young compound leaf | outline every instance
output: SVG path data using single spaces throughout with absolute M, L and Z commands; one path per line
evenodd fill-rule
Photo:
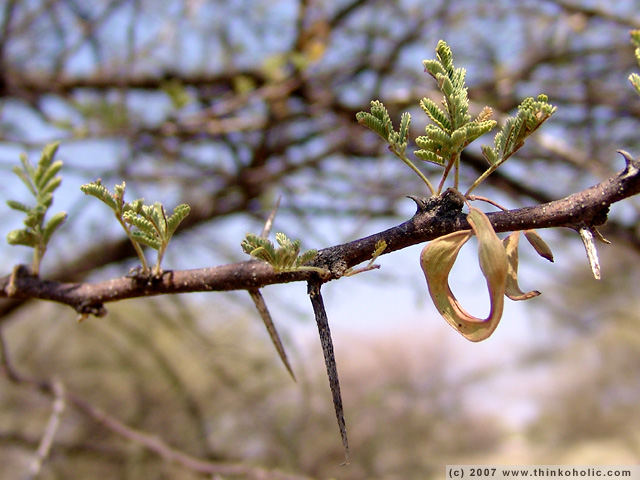
M 166 217 L 163 206 L 160 202 L 156 202 L 152 205 L 147 205 L 143 206 L 140 215 L 148 222 L 149 226 L 147 227 L 140 226 L 136 224 L 137 227 L 146 232 L 152 235 L 156 235 L 161 239 L 165 237 L 166 231 Z M 146 222 L 140 222 L 140 225 L 146 225 Z
M 30 209 L 26 217 L 23 221 L 24 225 L 29 229 L 37 230 L 42 223 L 46 214 L 47 207 L 43 205 L 37 205 Z
M 123 212 L 123 217 L 124 221 L 136 227 L 139 231 L 131 232 L 130 237 L 135 241 L 148 246 L 158 251 L 156 263 L 153 270 L 154 275 L 157 276 L 161 274 L 161 263 L 165 252 L 177 227 L 180 223 L 189 213 L 190 208 L 187 204 L 178 205 L 171 216 L 167 217 L 163 206 L 160 202 L 156 202 L 152 205 L 139 205 L 131 206 Z
M 29 190 L 31 194 L 35 197 L 37 196 L 37 192 L 35 187 L 32 182 L 29 173 L 32 169 L 27 159 L 26 155 L 22 154 L 21 153 L 20 158 L 23 165 L 23 169 L 17 166 L 12 167 L 13 174 L 16 174 Z
M 12 200 L 7 200 L 7 205 L 14 210 L 20 211 L 25 213 L 29 213 L 31 211 L 31 207 L 28 206 L 20 202 Z
M 34 182 L 36 186 L 39 190 L 43 190 L 50 189 L 49 183 L 55 181 L 54 177 L 61 169 L 63 165 L 63 161 L 55 161 L 48 166 L 42 169 L 42 173 L 40 177 L 34 178 Z M 40 170 L 40 164 L 39 168 L 36 174 L 38 174 Z
M 130 240 L 141 262 L 143 272 L 148 273 L 149 269 L 144 253 L 140 245 L 132 233 L 124 216 L 128 213 L 133 218 L 140 212 L 143 206 L 143 200 L 140 199 L 130 204 L 124 202 L 124 197 L 126 186 L 125 182 L 114 187 L 114 195 L 103 185 L 100 178 L 93 183 L 82 185 L 81 189 L 86 195 L 90 195 L 96 197 L 108 206 L 113 211 L 116 218 Z
M 252 233 L 247 233 L 245 237 L 241 243 L 241 247 L 246 254 L 253 256 L 255 256 L 255 252 L 261 248 L 263 243 L 268 240 L 264 238 L 258 236 Z
M 67 214 L 64 212 L 59 212 L 54 214 L 44 227 L 43 232 L 43 239 L 45 244 L 47 244 L 54 232 L 65 222 L 67 218 Z
M 313 271 L 322 274 L 327 272 L 322 268 L 302 265 L 314 259 L 317 254 L 317 250 L 309 250 L 300 254 L 300 240 L 291 241 L 284 233 L 276 233 L 276 239 L 279 245 L 277 249 L 269 239 L 263 238 L 251 233 L 247 233 L 244 240 L 240 243 L 244 252 L 256 258 L 260 259 L 269 263 L 276 272 L 294 271 L 298 270 Z
M 128 202 L 123 205 L 123 212 L 127 212 L 129 211 L 138 214 L 142 211 L 142 208 L 144 204 L 144 200 L 142 199 L 138 199 L 132 202 Z
M 437 104 L 428 98 L 424 97 L 420 102 L 420 105 L 423 110 L 432 121 L 441 129 L 445 131 L 451 131 L 451 123 L 446 114 L 437 105 Z
M 406 145 L 409 135 L 410 124 L 411 120 L 411 115 L 406 112 L 401 115 L 401 120 L 399 130 L 399 136 L 401 141 Z
M 82 185 L 80 188 L 85 195 L 89 195 L 99 199 L 117 213 L 119 210 L 119 206 L 118 201 L 114 197 L 102 183 L 100 179 L 89 184 Z
M 62 177 L 56 177 L 51 179 L 39 189 L 39 196 L 43 204 L 50 206 L 52 202 L 53 198 L 53 193 L 60 185 L 62 181 Z
M 7 242 L 11 245 L 21 245 L 30 247 L 35 248 L 38 244 L 38 236 L 34 232 L 30 230 L 16 230 L 10 231 L 7 235 Z
M 493 114 L 493 111 L 491 107 L 485 106 L 475 120 L 476 123 L 482 123 L 490 120 Z
M 153 223 L 145 217 L 139 215 L 132 211 L 126 211 L 123 215 L 124 220 L 128 223 L 136 227 L 141 231 L 153 236 L 157 233 Z
M 365 126 L 379 135 L 383 140 L 388 141 L 388 133 L 384 124 L 381 120 L 375 117 L 367 112 L 360 112 L 355 115 L 358 123 Z
M 296 261 L 296 265 L 297 267 L 301 266 L 310 261 L 316 258 L 318 252 L 314 249 L 312 249 L 302 253 Z
M 48 183 L 62 167 L 62 162 L 59 161 L 52 163 L 59 146 L 59 142 L 54 142 L 54 143 L 47 145 L 43 148 L 37 168 L 34 170 L 29 164 L 28 172 L 37 191 L 43 191 Z
M 177 228 L 183 220 L 187 217 L 190 212 L 190 207 L 186 204 L 182 204 L 175 207 L 173 214 L 167 218 L 167 231 L 169 238 L 173 235 Z
M 463 143 L 463 148 L 471 143 L 481 136 L 490 131 L 497 125 L 497 122 L 493 120 L 485 120 L 479 122 L 477 121 L 471 122 L 463 127 L 466 131 L 466 140 L 464 144 Z
M 548 98 L 541 94 L 535 100 L 531 97 L 525 99 L 518 108 L 518 113 L 506 120 L 501 130 L 496 134 L 493 147 L 484 145 L 481 147 L 483 155 L 489 163 L 490 167 L 477 179 L 465 193 L 465 197 L 494 171 L 520 149 L 524 144 L 525 139 L 534 132 L 556 111 L 556 107 L 548 103 Z
M 433 163 L 444 167 L 447 162 L 443 157 L 427 149 L 422 149 L 424 150 L 420 150 L 413 152 L 419 159 Z
M 53 161 L 60 143 L 57 142 L 44 146 L 36 169 L 31 165 L 26 155 L 20 155 L 21 167 L 14 167 L 13 171 L 27 187 L 36 200 L 36 205 L 32 207 L 14 200 L 7 201 L 8 207 L 26 214 L 23 221 L 25 228 L 21 230 L 15 230 L 9 233 L 7 239 L 11 245 L 24 245 L 34 248 L 33 260 L 31 270 L 34 275 L 38 276 L 41 261 L 47 249 L 47 245 L 53 233 L 66 220 L 66 214 L 61 212 L 53 216 L 45 226 L 44 222 L 47 212 L 53 201 L 53 193 L 58 187 L 62 180 L 57 174 L 63 165 L 61 161 Z
M 162 244 L 160 240 L 156 235 L 152 234 L 142 231 L 135 231 L 131 233 L 131 237 L 137 242 L 156 250 L 160 250 Z
M 390 133 L 393 132 L 393 128 L 391 120 L 387 110 L 380 101 L 375 100 L 371 102 L 371 113 L 363 112 L 356 113 L 356 118 L 359 123 L 366 126 L 375 132 L 386 141 L 388 141 Z

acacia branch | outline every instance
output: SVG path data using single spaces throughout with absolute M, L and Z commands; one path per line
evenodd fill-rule
M 31 275 L 23 268 L 17 268 L 13 274 L 0 278 L 0 296 L 21 299 L 37 298 L 69 305 L 82 315 L 92 314 L 100 316 L 105 314 L 104 304 L 125 299 L 158 295 L 213 291 L 254 290 L 269 285 L 310 280 L 312 274 L 306 271 L 276 272 L 266 262 L 252 260 L 219 266 L 188 270 L 167 271 L 160 278 L 121 277 L 97 283 L 71 283 L 43 280 Z M 317 257 L 307 265 L 323 268 L 328 272 L 323 282 L 341 278 L 349 268 L 370 259 L 377 242 L 384 240 L 387 245 L 384 254 L 429 241 L 452 232 L 470 228 L 462 209 L 462 200 L 456 192 L 448 191 L 440 196 L 427 199 L 413 198 L 418 206 L 417 212 L 410 220 L 382 232 L 350 242 L 320 250 Z M 561 227 L 576 229 L 583 227 L 595 227 L 606 223 L 610 205 L 640 193 L 640 162 L 623 153 L 626 163 L 624 170 L 603 182 L 559 200 L 524 208 L 489 213 L 488 216 L 496 232 Z

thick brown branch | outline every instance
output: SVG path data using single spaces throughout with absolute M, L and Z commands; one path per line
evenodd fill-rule
M 41 280 L 27 274 L 9 275 L 0 279 L 0 297 L 10 297 L 18 299 L 36 298 L 70 305 L 82 314 L 101 315 L 105 313 L 103 304 L 124 299 L 157 295 L 212 291 L 253 290 L 268 285 L 309 280 L 311 273 L 304 271 L 277 273 L 266 263 L 254 260 L 209 268 L 165 272 L 161 278 L 146 280 L 138 278 L 124 277 L 93 284 L 87 283 L 69 283 Z M 311 265 L 326 269 L 330 273 L 322 280 L 327 281 L 342 277 L 346 270 L 370 258 L 378 241 L 384 240 L 387 245 L 384 254 L 422 243 L 455 231 L 469 228 L 459 194 L 448 190 L 441 196 L 428 199 L 414 199 L 418 205 L 418 211 L 410 220 L 387 230 L 355 241 L 322 249 Z M 488 215 L 496 231 L 501 232 L 538 228 L 596 226 L 605 224 L 611 204 L 640 193 L 640 163 L 624 153 L 627 167 L 615 176 L 597 185 L 559 200 L 531 207 L 490 213 Z

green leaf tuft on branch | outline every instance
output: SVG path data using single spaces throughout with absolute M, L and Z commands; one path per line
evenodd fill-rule
M 471 186 L 465 194 L 466 196 L 494 171 L 505 162 L 523 146 L 525 139 L 533 133 L 547 120 L 555 113 L 557 107 L 549 103 L 546 95 L 540 95 L 535 99 L 529 96 L 519 105 L 517 115 L 508 118 L 501 129 L 496 135 L 494 141 L 494 146 L 482 145 L 482 153 L 490 166 Z
M 53 161 L 59 146 L 59 141 L 44 146 L 38 164 L 34 169 L 25 153 L 20 156 L 21 167 L 16 165 L 12 170 L 24 184 L 35 198 L 36 204 L 32 207 L 24 203 L 9 199 L 6 204 L 12 209 L 26 214 L 23 222 L 26 228 L 12 231 L 7 235 L 7 242 L 12 245 L 21 245 L 34 248 L 32 272 L 35 276 L 39 275 L 40 265 L 52 235 L 65 221 L 67 217 L 66 212 L 60 212 L 54 215 L 46 224 L 45 219 L 49 208 L 52 204 L 54 191 L 60 186 L 62 178 L 57 176 L 63 165 L 62 161 Z
M 146 274 L 151 272 L 140 245 L 145 245 L 158 251 L 157 261 L 152 274 L 158 277 L 161 273 L 161 262 L 170 241 L 178 226 L 190 212 L 190 208 L 187 204 L 178 205 L 174 210 L 173 214 L 167 218 L 163 205 L 157 202 L 152 205 L 145 205 L 142 198 L 129 203 L 124 201 L 126 186 L 125 182 L 114 187 L 114 193 L 110 192 L 99 179 L 94 182 L 79 187 L 85 194 L 96 197 L 112 209 L 118 221 L 131 241 L 142 263 L 142 271 Z M 132 232 L 130 225 L 138 229 Z
M 408 113 L 402 115 L 399 131 L 395 131 L 387 109 L 378 99 L 371 102 L 371 112 L 360 112 L 355 116 L 359 122 L 375 132 L 389 144 L 389 149 L 413 170 L 425 183 L 433 195 L 441 194 L 451 170 L 454 174 L 453 187 L 458 189 L 461 152 L 481 136 L 495 128 L 498 123 L 491 119 L 493 112 L 490 107 L 484 107 L 478 116 L 473 120 L 469 113 L 468 90 L 465 83 L 466 69 L 454 67 L 452 49 L 441 39 L 436 46 L 436 58 L 423 61 L 424 71 L 433 77 L 444 97 L 440 104 L 426 97 L 419 101 L 420 106 L 432 123 L 425 126 L 425 134 L 414 139 L 418 149 L 413 152 L 417 158 L 444 168 L 437 190 L 433 188 L 430 182 L 405 154 L 408 143 L 410 117 Z M 517 115 L 507 120 L 495 139 L 493 147 L 483 146 L 482 151 L 491 168 L 471 185 L 467 193 L 471 192 L 485 178 L 524 144 L 524 140 L 552 115 L 555 109 L 543 94 L 536 99 L 528 98 L 520 105 Z M 637 87 L 640 93 L 640 76 L 637 77 Z M 640 32 L 637 36 L 640 46 Z
M 303 265 L 317 257 L 317 250 L 309 250 L 300 254 L 300 248 L 301 244 L 300 240 L 291 241 L 284 233 L 276 233 L 276 240 L 279 246 L 277 249 L 270 240 L 251 233 L 247 233 L 245 239 L 241 242 L 241 246 L 244 252 L 254 257 L 269 263 L 276 272 L 309 271 L 313 271 L 322 274 L 326 273 L 324 269 L 310 266 Z
M 136 227 L 139 231 L 132 232 L 131 237 L 137 242 L 141 243 L 158 251 L 156 264 L 153 273 L 156 277 L 161 274 L 161 263 L 167 248 L 175 231 L 179 225 L 190 212 L 190 207 L 185 204 L 178 205 L 171 216 L 167 217 L 163 206 L 160 202 L 156 202 L 152 205 L 141 205 L 138 209 L 131 208 L 123 213 L 124 221 Z

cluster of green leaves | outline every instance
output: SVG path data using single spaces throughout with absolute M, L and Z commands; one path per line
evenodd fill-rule
M 445 168 L 437 189 L 433 187 L 431 183 L 406 155 L 409 134 L 410 116 L 407 112 L 402 115 L 399 130 L 395 130 L 387 110 L 382 103 L 376 100 L 371 102 L 371 112 L 359 112 L 356 116 L 358 122 L 368 127 L 389 143 L 389 149 L 421 177 L 433 196 L 441 193 L 449 173 L 454 170 L 453 188 L 458 189 L 458 183 L 461 153 L 470 143 L 496 127 L 497 122 L 491 119 L 493 113 L 491 107 L 485 107 L 474 120 L 469 113 L 469 103 L 465 81 L 466 69 L 454 67 L 451 49 L 442 39 L 436 47 L 437 58 L 423 61 L 424 68 L 436 81 L 439 89 L 444 95 L 441 107 L 429 98 L 423 98 L 420 102 L 420 106 L 432 122 L 425 129 L 425 135 L 416 138 L 415 143 L 420 148 L 413 153 L 418 158 Z M 482 147 L 483 154 L 489 163 L 489 168 L 471 186 L 465 194 L 468 194 L 499 166 L 522 147 L 525 138 L 531 134 L 554 113 L 555 107 L 549 104 L 545 96 L 541 95 L 536 99 L 528 98 L 523 101 L 514 117 L 509 118 L 495 138 L 493 147 L 487 146 Z
M 82 185 L 81 190 L 86 194 L 96 197 L 112 209 L 116 218 L 125 231 L 135 248 L 142 265 L 142 273 L 146 274 L 151 273 L 155 276 L 162 274 L 161 263 L 169 243 L 178 226 L 190 212 L 190 207 L 185 204 L 178 205 L 170 216 L 167 215 L 162 204 L 157 202 L 152 205 L 145 205 L 142 198 L 129 203 L 124 201 L 126 182 L 115 186 L 113 194 L 98 180 L 93 183 Z M 145 245 L 158 251 L 157 260 L 152 272 L 149 267 L 144 254 L 140 245 Z M 137 227 L 133 231 L 130 226 Z
M 20 155 L 21 167 L 15 166 L 13 171 L 27 187 L 30 192 L 35 198 L 36 204 L 32 207 L 14 200 L 7 200 L 8 206 L 13 209 L 25 213 L 24 228 L 11 231 L 7 236 L 8 243 L 12 245 L 21 245 L 32 247 L 34 251 L 32 266 L 32 274 L 38 276 L 42 259 L 47 249 L 48 242 L 53 234 L 65 221 L 68 215 L 64 212 L 59 212 L 55 214 L 45 223 L 46 214 L 53 201 L 53 192 L 60 186 L 62 179 L 57 174 L 64 164 L 59 160 L 53 161 L 60 143 L 56 142 L 44 147 L 37 167 L 32 166 L 25 154 Z
M 276 240 L 279 246 L 277 249 L 269 239 L 248 232 L 245 238 L 240 244 L 244 252 L 254 257 L 265 261 L 271 265 L 276 272 L 307 271 L 313 271 L 324 274 L 324 270 L 318 267 L 306 266 L 304 264 L 314 259 L 317 255 L 317 250 L 309 250 L 300 254 L 301 243 L 299 239 L 292 241 L 283 233 L 276 233 Z
M 556 107 L 548 103 L 547 95 L 540 94 L 535 100 L 531 97 L 526 98 L 519 106 L 517 114 L 507 119 L 502 128 L 496 135 L 494 142 L 494 147 L 482 145 L 482 154 L 491 166 L 473 183 L 466 193 L 468 194 L 487 177 L 523 146 L 526 138 L 534 132 L 556 111 Z
M 392 121 L 387 110 L 380 101 L 375 100 L 371 102 L 371 112 L 360 112 L 356 114 L 357 121 L 361 124 L 367 127 L 379 135 L 383 140 L 389 144 L 389 150 L 399 158 L 407 165 L 423 180 L 434 196 L 436 192 L 431 183 L 406 155 L 411 117 L 409 113 L 403 112 L 398 132 L 394 129 Z
M 504 295 L 513 300 L 523 300 L 535 297 L 539 292 L 522 292 L 517 285 L 518 231 L 503 241 L 499 239 L 486 215 L 476 208 L 469 207 L 468 219 L 472 229 L 453 233 L 437 239 L 428 244 L 422 252 L 421 261 L 431 296 L 438 310 L 451 326 L 471 341 L 485 340 L 493 333 L 502 315 Z M 497 126 L 491 107 L 484 107 L 474 120 L 469 113 L 468 91 L 465 82 L 466 70 L 454 67 L 452 51 L 442 39 L 436 46 L 436 59 L 423 61 L 425 71 L 433 77 L 444 97 L 440 105 L 428 98 L 423 98 L 419 105 L 431 121 L 425 128 L 425 134 L 414 139 L 418 149 L 414 153 L 417 158 L 444 168 L 438 187 L 434 187 L 406 155 L 411 117 L 408 113 L 402 114 L 399 130 L 395 130 L 386 108 L 380 101 L 371 101 L 371 112 L 358 112 L 357 121 L 374 131 L 389 144 L 389 149 L 421 177 L 433 195 L 440 195 L 451 171 L 454 171 L 453 188 L 458 191 L 461 152 L 474 141 Z M 495 137 L 493 146 L 482 145 L 482 154 L 490 166 L 469 187 L 463 198 L 474 198 L 469 194 L 494 171 L 523 146 L 525 139 L 539 128 L 556 110 L 543 94 L 536 98 L 527 98 L 521 103 L 516 114 L 508 118 Z M 474 317 L 463 309 L 449 288 L 448 277 L 460 249 L 474 234 L 478 238 L 480 266 L 487 281 L 491 304 L 491 314 L 485 319 Z M 543 246 L 547 258 L 552 259 L 548 248 L 535 232 L 526 232 L 526 236 L 534 246 Z

